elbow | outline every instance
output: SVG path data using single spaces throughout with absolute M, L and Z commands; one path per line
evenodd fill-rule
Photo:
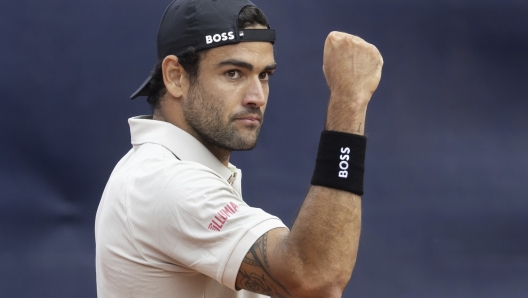
M 344 289 L 339 287 L 335 285 L 328 285 L 321 287 L 307 286 L 300 288 L 295 289 L 292 293 L 292 297 L 315 298 L 341 298 L 343 293 Z
M 306 277 L 293 288 L 291 293 L 293 297 L 320 298 L 341 298 L 345 288 L 349 281 L 351 276 L 351 272 L 349 273 L 342 273 L 334 275 L 321 273 L 311 277 Z

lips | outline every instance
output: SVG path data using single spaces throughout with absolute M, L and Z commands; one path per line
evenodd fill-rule
M 239 121 L 253 124 L 258 123 L 262 123 L 262 115 L 263 115 L 262 111 L 259 110 L 261 109 L 248 109 L 244 111 L 241 111 L 233 115 L 233 116 L 234 121 Z
M 236 117 L 235 120 L 243 120 L 248 121 L 261 122 L 261 117 L 257 115 L 248 115 L 246 116 L 240 117 Z

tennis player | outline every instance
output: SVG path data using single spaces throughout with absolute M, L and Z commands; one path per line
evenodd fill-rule
M 277 67 L 274 57 L 275 30 L 271 29 L 264 13 L 248 0 L 177 0 L 170 3 L 162 18 L 157 37 L 158 60 L 152 72 L 132 97 L 147 96 L 153 111 L 152 115 L 129 118 L 132 148 L 119 162 L 112 173 L 102 196 L 95 222 L 97 290 L 99 298 L 116 297 L 246 298 L 255 297 L 340 297 L 351 276 L 356 261 L 361 223 L 361 202 L 366 144 L 364 131 L 367 106 L 380 80 L 383 60 L 377 48 L 358 37 L 340 32 L 330 32 L 324 46 L 323 69 L 330 91 L 325 129 L 322 133 L 310 189 L 290 231 L 279 218 L 244 203 L 241 190 L 241 171 L 229 162 L 231 151 L 254 149 L 262 125 L 270 87 L 269 79 Z

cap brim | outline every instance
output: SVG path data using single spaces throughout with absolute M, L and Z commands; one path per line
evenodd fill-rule
M 148 76 L 148 77 L 141 85 L 130 97 L 130 99 L 134 99 L 139 96 L 149 96 L 149 85 L 150 81 L 152 78 L 152 74 Z

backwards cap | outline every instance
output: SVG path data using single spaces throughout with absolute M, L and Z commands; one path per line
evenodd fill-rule
M 276 38 L 274 29 L 239 29 L 238 24 L 238 15 L 245 6 L 255 6 L 250 0 L 173 0 L 165 11 L 158 30 L 157 43 L 158 62 L 170 54 L 178 56 L 191 50 L 200 51 L 216 47 L 243 42 L 256 41 L 261 41 L 274 43 Z M 139 96 L 149 96 L 149 83 L 152 77 L 152 73 L 130 98 L 133 99 Z

